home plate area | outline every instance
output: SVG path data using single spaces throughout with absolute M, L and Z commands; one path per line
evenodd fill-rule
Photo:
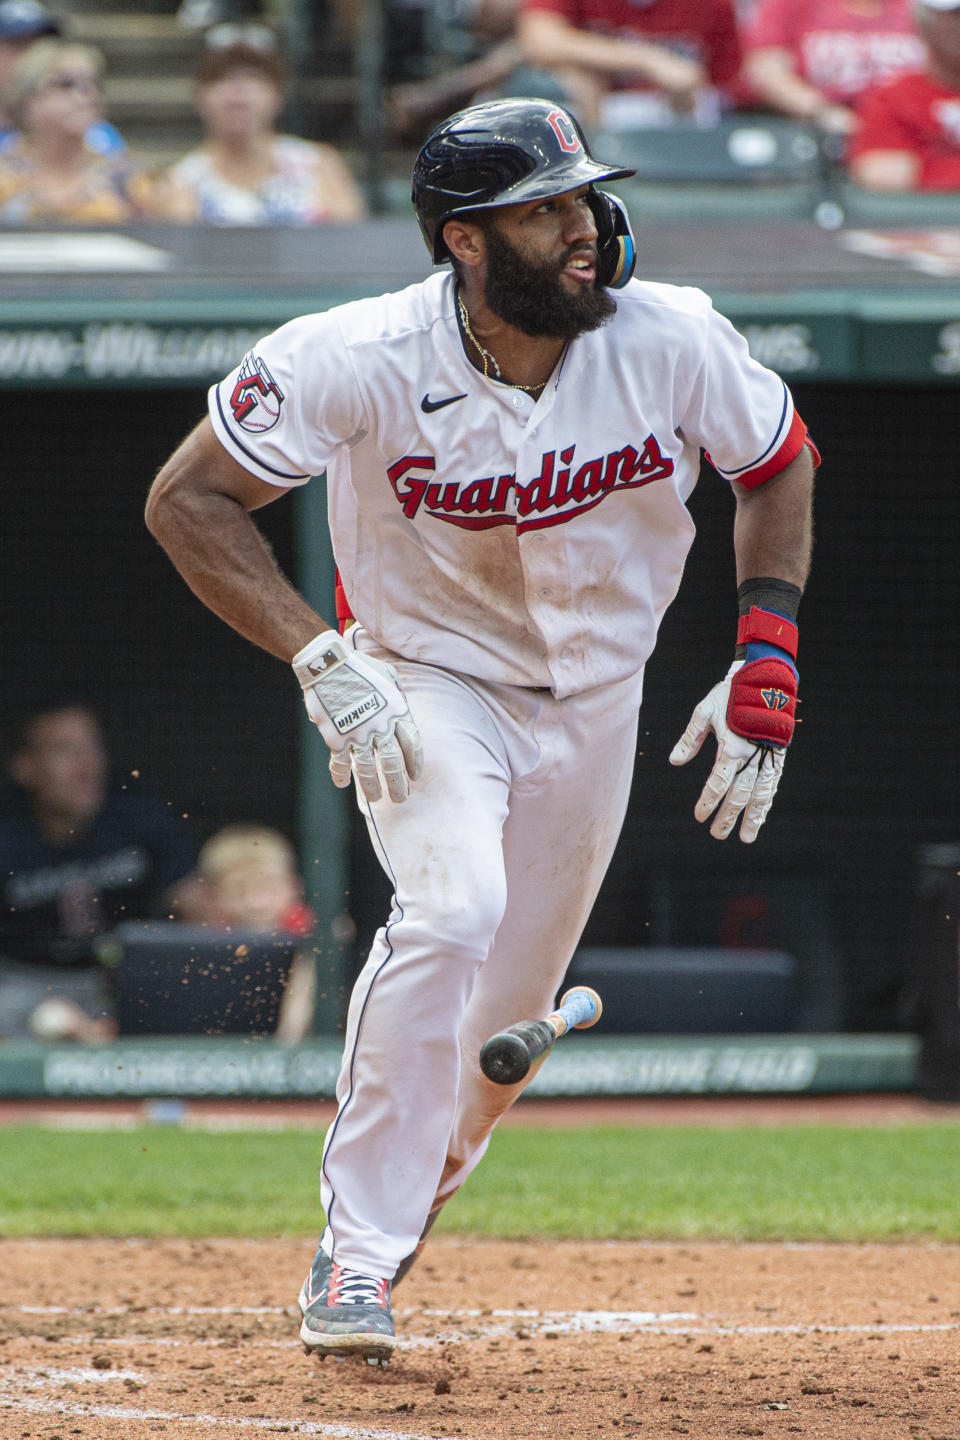
M 960 1328 L 960 1247 L 940 1244 L 816 1245 L 463 1240 L 440 1234 L 394 1297 L 399 1347 L 385 1368 L 306 1357 L 299 1342 L 295 1297 L 314 1244 L 309 1240 L 1 1240 L 0 1245 L 0 1436 L 14 1440 L 144 1440 L 148 1437 L 252 1437 L 283 1433 L 341 1440 L 525 1440 L 529 1437 L 705 1437 L 798 1435 L 833 1440 L 960 1440 L 960 1395 L 954 1381 Z

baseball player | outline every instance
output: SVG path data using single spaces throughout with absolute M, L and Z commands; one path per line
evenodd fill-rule
M 524 1087 L 493 1086 L 478 1069 L 479 1048 L 493 1032 L 550 1009 L 614 850 L 630 791 L 644 671 L 662 615 L 677 592 L 694 529 L 686 504 L 699 475 L 702 449 L 734 494 L 740 625 L 731 624 L 732 664 L 701 703 L 669 759 L 684 765 L 712 732 L 717 750 L 694 814 L 718 837 L 753 841 L 774 797 L 795 720 L 797 608 L 809 565 L 814 452 L 783 380 L 750 358 L 745 342 L 699 290 L 633 280 L 633 242 L 623 204 L 597 186 L 634 172 L 595 161 L 573 116 L 550 101 L 505 99 L 473 106 L 441 124 L 424 143 L 413 172 L 413 203 L 433 260 L 449 267 L 404 290 L 295 319 L 262 340 L 209 396 L 209 413 L 155 479 L 147 523 L 196 594 L 236 630 L 292 665 L 339 787 L 354 782 L 373 845 L 394 887 L 393 906 L 351 994 L 336 1117 L 325 1139 L 320 1190 L 326 1224 L 299 1299 L 308 1350 L 385 1361 L 395 1344 L 390 1298 L 440 1209 L 481 1159 L 495 1123 Z M 250 513 L 325 470 L 342 630 L 320 616 L 279 571 Z

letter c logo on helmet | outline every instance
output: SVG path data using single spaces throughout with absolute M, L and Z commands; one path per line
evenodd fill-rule
M 583 147 L 575 126 L 570 117 L 564 110 L 557 108 L 547 118 L 547 122 L 554 130 L 557 135 L 562 150 L 571 154 L 579 152 Z
M 445 221 L 456 215 L 554 196 L 584 185 L 630 177 L 636 173 L 632 168 L 604 165 L 593 158 L 577 120 L 553 100 L 513 98 L 480 103 L 458 112 L 433 129 L 416 158 L 412 180 L 412 202 L 427 246 L 435 264 L 451 258 L 443 238 Z M 597 190 L 590 195 L 598 230 L 598 284 L 622 286 L 632 275 L 635 257 L 633 238 L 622 202 Z

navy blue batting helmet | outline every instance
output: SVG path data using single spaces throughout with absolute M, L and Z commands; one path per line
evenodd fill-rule
M 621 166 L 604 165 L 594 159 L 578 121 L 552 99 L 512 98 L 480 103 L 458 112 L 434 128 L 418 154 L 412 176 L 412 201 L 423 235 L 435 263 L 451 258 L 442 235 L 445 222 L 455 215 L 553 196 L 586 184 L 628 178 L 637 172 Z M 631 277 L 635 258 L 633 239 L 623 203 L 602 191 L 590 194 L 597 225 L 602 284 L 619 286 Z

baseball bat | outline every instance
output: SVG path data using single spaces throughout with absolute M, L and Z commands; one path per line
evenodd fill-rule
M 519 1022 L 492 1036 L 482 1046 L 479 1057 L 481 1069 L 486 1077 L 497 1084 L 508 1085 L 519 1083 L 527 1075 L 533 1062 L 550 1050 L 557 1039 L 572 1028 L 588 1028 L 597 1022 L 602 1012 L 602 1002 L 597 992 L 588 986 L 576 986 L 564 993 L 558 1008 L 543 1019 Z

